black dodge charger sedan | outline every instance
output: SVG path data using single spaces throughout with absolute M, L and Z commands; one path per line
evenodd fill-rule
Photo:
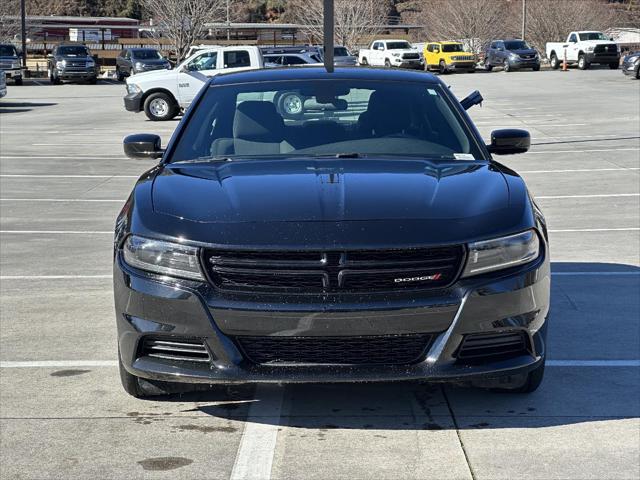
M 458 382 L 475 386 L 521 392 L 534 391 L 542 381 L 545 359 L 545 337 L 550 291 L 549 251 L 544 217 L 518 174 L 492 159 L 492 154 L 524 153 L 530 145 L 529 133 L 521 130 L 496 130 L 486 146 L 466 112 L 467 101 L 459 102 L 438 78 L 422 72 L 364 68 L 339 68 L 330 73 L 321 68 L 301 67 L 240 72 L 216 76 L 203 88 L 164 149 L 154 134 L 131 135 L 124 140 L 125 153 L 132 158 L 159 158 L 160 162 L 141 176 L 116 221 L 114 251 L 114 283 L 121 379 L 125 390 L 136 397 L 177 391 L 182 383 L 335 382 L 415 380 Z

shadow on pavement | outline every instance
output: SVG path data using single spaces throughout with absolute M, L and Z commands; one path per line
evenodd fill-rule
M 564 144 L 578 143 L 597 142 L 628 140 L 640 139 L 640 136 L 632 136 L 630 137 L 626 137 L 604 138 L 593 139 L 577 140 L 557 141 L 551 142 L 535 142 L 530 145 L 541 145 Z
M 31 111 L 35 107 L 41 107 L 54 106 L 58 103 L 44 102 L 12 102 L 0 101 L 0 113 L 17 113 Z
M 189 411 L 199 411 L 212 416 L 307 429 L 424 430 L 504 428 L 539 428 L 579 423 L 634 418 L 640 417 L 640 376 L 636 367 L 625 367 L 552 365 L 547 367 L 544 383 L 536 392 L 529 394 L 502 393 L 452 385 L 411 382 L 342 384 L 308 384 L 214 387 L 210 390 L 153 398 L 160 401 L 196 403 Z M 640 345 L 636 314 L 640 307 L 640 267 L 622 264 L 554 262 L 552 266 L 552 308 L 548 334 L 550 359 L 567 361 L 619 359 L 637 360 L 640 356 Z M 270 401 L 275 391 L 283 394 L 281 415 L 273 417 Z M 265 403 L 266 413 L 261 414 L 261 402 Z

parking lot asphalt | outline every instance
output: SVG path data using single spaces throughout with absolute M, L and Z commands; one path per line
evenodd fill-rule
M 470 113 L 487 142 L 493 129 L 511 127 L 530 129 L 533 146 L 528 154 L 499 158 L 523 176 L 549 220 L 553 277 L 548 369 L 542 388 L 528 396 L 495 393 L 452 386 L 405 384 L 387 384 L 236 387 L 142 401 L 127 396 L 119 385 L 111 276 L 111 245 L 114 220 L 137 177 L 154 163 L 127 159 L 122 155 L 121 137 L 134 132 L 160 133 L 166 143 L 178 121 L 154 123 L 123 110 L 124 85 L 101 81 L 98 85 L 9 85 L 8 96 L 0 101 L 0 477 L 28 479 L 142 478 L 493 479 L 637 479 L 640 472 L 640 83 L 608 69 L 564 71 L 459 74 L 442 77 L 459 98 L 478 88 L 486 101 Z

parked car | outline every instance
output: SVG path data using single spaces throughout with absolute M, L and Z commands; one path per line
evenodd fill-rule
M 316 54 L 306 53 L 283 53 L 281 54 L 267 54 L 263 55 L 264 62 L 269 64 L 272 66 L 289 66 L 294 65 L 317 64 L 323 61 Z
M 0 98 L 6 96 L 7 92 L 6 75 L 4 71 L 0 70 Z
M 7 79 L 12 79 L 15 85 L 22 85 L 23 81 L 23 77 L 20 57 L 16 48 L 13 44 L 8 43 L 0 44 L 0 70 L 4 71 Z
M 640 51 L 636 51 L 629 54 L 624 57 L 622 65 L 622 70 L 623 74 L 628 75 L 634 76 L 636 79 L 640 79 Z
M 502 67 L 505 72 L 526 68 L 530 68 L 536 71 L 540 71 L 540 57 L 537 51 L 528 45 L 526 41 L 518 39 L 512 39 L 510 40 L 495 40 L 491 42 L 485 53 L 484 66 L 487 71 L 491 71 L 495 67 Z
M 81 44 L 70 44 L 64 43 L 55 46 L 48 58 L 47 65 L 48 75 L 51 83 L 55 85 L 59 84 L 63 81 L 81 81 L 93 84 L 97 82 L 98 69 L 94 59 L 91 54 L 89 48 Z
M 116 59 L 116 73 L 118 81 L 122 81 L 127 77 L 137 73 L 161 69 L 171 69 L 171 64 L 158 50 L 151 48 L 127 48 L 122 50 Z
M 612 69 L 618 69 L 620 61 L 620 50 L 618 45 L 611 39 L 601 32 L 593 31 L 576 31 L 570 33 L 567 37 L 566 42 L 548 42 L 546 45 L 546 55 L 549 60 L 551 68 L 558 69 L 564 60 L 566 51 L 566 60 L 568 65 L 577 64 L 579 68 L 583 70 L 588 69 L 591 64 L 606 64 Z
M 218 47 L 201 50 L 185 60 L 173 70 L 158 70 L 139 73 L 126 79 L 127 95 L 123 98 L 126 110 L 134 112 L 144 111 L 147 117 L 151 120 L 156 121 L 172 119 L 189 106 L 197 94 L 210 77 L 222 73 L 259 68 L 263 68 L 263 60 L 260 50 L 255 46 L 235 46 L 231 47 Z
M 374 40 L 369 49 L 363 49 L 359 51 L 358 58 L 359 65 L 379 66 L 420 69 L 424 69 L 424 62 L 418 50 L 411 46 L 411 44 L 405 40 Z
M 496 130 L 487 146 L 464 110 L 482 99 L 477 91 L 459 103 L 445 83 L 432 74 L 391 69 L 341 68 L 332 73 L 317 67 L 246 71 L 216 76 L 207 82 L 164 149 L 159 136 L 150 134 L 129 135 L 123 142 L 128 157 L 160 160 L 139 178 L 115 223 L 113 278 L 120 370 L 123 388 L 134 397 L 179 391 L 180 382 L 211 384 L 270 382 L 360 382 L 406 380 L 454 381 L 515 392 L 532 392 L 543 380 L 551 277 L 546 222 L 521 177 L 491 156 L 526 152 L 531 140 L 526 130 Z M 301 91 L 309 98 L 299 118 L 284 119 L 273 100 L 281 91 Z
M 475 54 L 465 51 L 464 45 L 461 42 L 447 41 L 441 42 L 431 42 L 426 44 L 423 51 L 426 70 L 437 70 L 441 74 L 463 71 L 473 73 L 476 68 L 477 58 Z
M 354 66 L 358 64 L 358 56 L 351 53 L 349 51 L 346 47 L 342 46 L 334 46 L 334 65 L 339 66 Z M 323 47 L 320 47 L 320 51 L 323 58 L 324 56 Z

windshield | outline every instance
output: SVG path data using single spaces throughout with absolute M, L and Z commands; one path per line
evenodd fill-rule
M 133 50 L 133 56 L 135 59 L 146 60 L 159 60 L 163 58 L 161 54 L 157 50 L 151 49 L 147 49 L 143 50 Z
M 387 42 L 386 45 L 388 50 L 405 49 L 411 49 L 411 45 L 407 42 Z
M 580 32 L 579 37 L 581 41 L 596 40 L 609 40 L 609 38 L 602 33 L 600 32 L 587 32 L 585 33 L 581 33 Z
M 344 47 L 335 47 L 334 50 L 334 55 L 335 57 L 350 56 L 350 54 L 346 48 Z
M 526 41 L 518 40 L 516 41 L 506 41 L 505 44 L 505 49 L 508 50 L 522 50 L 531 49 L 531 48 L 527 43 Z
M 16 48 L 12 45 L 0 45 L 0 56 L 7 57 L 17 56 L 17 52 Z
M 89 54 L 87 48 L 83 46 L 63 46 L 59 48 L 57 54 L 65 56 L 88 56 Z
M 268 82 L 209 87 L 184 129 L 177 143 L 171 162 L 194 160 L 302 156 L 417 156 L 424 158 L 463 160 L 483 159 L 482 153 L 467 126 L 440 85 L 423 83 L 355 80 L 322 81 L 317 79 L 291 82 Z
M 463 45 L 461 44 L 443 44 L 442 47 L 442 51 L 445 52 L 463 52 Z

